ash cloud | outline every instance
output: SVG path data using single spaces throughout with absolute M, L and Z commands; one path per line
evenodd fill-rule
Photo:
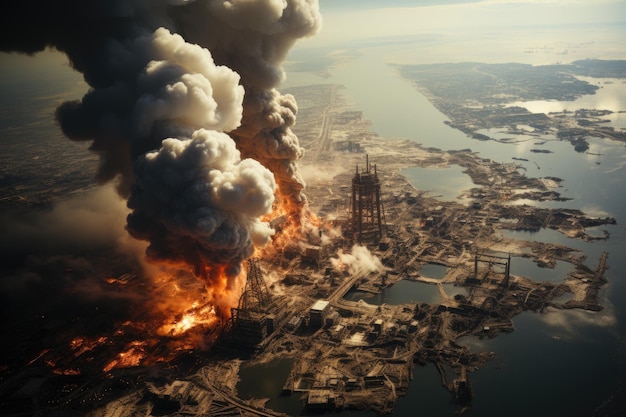
M 286 209 L 297 224 L 305 207 L 304 185 L 295 163 L 304 153 L 291 129 L 298 109 L 293 96 L 281 94 L 275 89 L 285 76 L 281 66 L 290 48 L 300 38 L 313 35 L 321 25 L 317 0 L 60 0 L 15 2 L 5 5 L 0 22 L 0 51 L 34 53 L 50 46 L 66 53 L 73 67 L 82 73 L 91 88 L 80 101 L 63 103 L 55 113 L 63 132 L 72 140 L 91 141 L 91 149 L 101 157 L 96 179 L 101 183 L 113 182 L 132 210 L 126 227 L 132 236 L 149 242 L 147 255 L 154 260 L 182 261 L 193 267 L 198 274 L 206 276 L 216 266 L 232 277 L 238 272 L 241 261 L 252 254 L 253 246 L 267 244 L 272 230 L 258 219 L 278 204 Z
M 110 60 L 121 60 L 120 69 L 114 68 L 108 69 L 121 74 L 109 86 L 91 89 L 80 102 L 66 102 L 57 109 L 56 115 L 64 133 L 72 140 L 93 140 L 92 149 L 100 155 L 102 161 L 96 178 L 102 183 L 119 178 L 118 187 L 121 195 L 128 196 L 135 178 L 132 165 L 137 158 L 147 152 L 159 148 L 162 139 L 189 136 L 194 130 L 202 128 L 228 132 L 239 126 L 242 112 L 243 89 L 239 84 L 240 76 L 228 68 L 215 64 L 209 51 L 197 45 L 189 44 L 180 35 L 172 34 L 168 29 L 160 28 L 151 33 L 143 34 L 123 44 L 111 44 L 112 51 L 102 51 L 111 55 Z M 127 75 L 121 70 L 127 67 L 138 68 L 136 72 Z

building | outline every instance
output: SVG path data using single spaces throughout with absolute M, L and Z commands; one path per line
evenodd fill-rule
M 329 313 L 330 309 L 330 302 L 325 300 L 319 300 L 314 303 L 310 309 L 309 316 L 309 326 L 313 328 L 319 328 L 324 326 L 326 318 Z
M 307 408 L 315 410 L 326 410 L 335 408 L 335 395 L 333 391 L 329 390 L 312 390 L 308 392 L 307 404 Z

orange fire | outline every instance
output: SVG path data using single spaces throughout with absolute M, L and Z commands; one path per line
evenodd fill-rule
M 275 224 L 274 225 L 275 233 L 270 244 L 263 248 L 255 248 L 255 256 L 260 257 L 265 253 L 273 253 L 282 251 L 295 241 L 299 240 L 301 235 L 302 229 L 301 225 L 292 218 L 291 219 L 288 213 L 275 210 L 261 220 Z
M 162 336 L 170 336 L 174 337 L 182 335 L 191 329 L 198 326 L 212 327 L 219 323 L 219 318 L 217 317 L 215 308 L 212 304 L 208 303 L 200 307 L 197 302 L 194 302 L 190 308 L 172 321 L 163 325 L 158 329 L 157 333 Z
M 135 367 L 139 365 L 145 356 L 145 350 L 146 342 L 134 341 L 130 343 L 130 348 L 123 352 L 119 353 L 117 357 L 107 364 L 104 368 L 104 372 L 108 372 L 115 368 L 122 368 Z
M 102 336 L 96 339 L 91 339 L 84 337 L 78 337 L 74 339 L 70 342 L 70 347 L 73 352 L 74 357 L 78 357 L 89 351 L 90 351 L 106 342 L 108 338 L 106 336 Z
M 255 248 L 255 257 L 263 258 L 266 254 L 270 256 L 277 253 L 281 253 L 291 246 L 296 246 L 308 236 L 319 240 L 321 231 L 327 228 L 327 225 L 316 215 L 306 208 L 296 216 L 287 212 L 284 206 L 277 205 L 269 215 L 265 216 L 262 220 L 273 224 L 276 232 L 272 239 L 271 244 L 263 248 Z
M 79 375 L 81 374 L 80 370 L 76 369 L 58 369 L 56 368 L 52 370 L 52 372 L 58 375 L 73 376 Z
M 206 264 L 193 267 L 173 262 L 156 264 L 150 274 L 152 285 L 150 289 L 150 300 L 143 313 L 135 319 L 124 322 L 109 335 L 96 338 L 76 337 L 69 345 L 75 359 L 98 346 L 118 346 L 115 356 L 104 362 L 103 370 L 107 373 L 114 369 L 149 365 L 174 359 L 181 351 L 193 350 L 205 346 L 219 336 L 219 327 L 230 317 L 231 307 L 236 307 L 245 285 L 245 267 L 238 277 L 229 277 L 224 267 Z M 278 253 L 291 245 L 297 245 L 304 235 L 316 236 L 324 226 L 321 219 L 305 209 L 306 213 L 295 216 L 273 212 L 270 216 L 275 219 L 282 216 L 271 244 L 262 249 L 256 249 L 255 257 Z M 106 279 L 110 285 L 135 285 L 135 281 L 124 277 Z M 73 372 L 74 367 L 63 372 Z
M 123 286 L 130 291 L 148 291 L 149 296 L 136 312 L 135 316 L 117 324 L 108 334 L 93 337 L 79 336 L 67 341 L 65 352 L 55 352 L 49 349 L 42 350 L 32 359 L 31 363 L 41 360 L 55 373 L 61 375 L 78 375 L 84 366 L 99 362 L 99 368 L 108 373 L 115 369 L 142 366 L 151 366 L 158 363 L 170 363 L 183 352 L 205 348 L 213 344 L 220 335 L 221 326 L 230 316 L 230 307 L 236 307 L 245 283 L 245 270 L 238 277 L 228 277 L 225 268 L 206 266 L 200 276 L 194 275 L 188 265 L 159 263 L 147 275 L 149 279 L 135 279 L 138 275 L 126 274 L 119 278 L 103 278 L 108 285 Z

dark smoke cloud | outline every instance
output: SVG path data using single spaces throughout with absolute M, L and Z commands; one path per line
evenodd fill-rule
M 297 222 L 305 204 L 304 183 L 298 174 L 296 162 L 304 153 L 291 129 L 298 109 L 292 96 L 282 96 L 275 88 L 285 76 L 281 64 L 296 40 L 313 34 L 319 29 L 321 20 L 316 0 L 50 0 L 11 2 L 4 6 L 0 19 L 0 51 L 33 53 L 49 46 L 65 52 L 74 68 L 82 73 L 91 90 L 81 100 L 65 103 L 57 109 L 56 116 L 64 133 L 72 140 L 91 141 L 91 149 L 99 154 L 101 162 L 96 177 L 100 184 L 115 180 L 119 194 L 130 198 L 129 205 L 135 211 L 129 217 L 127 228 L 133 236 L 150 241 L 148 253 L 152 259 L 183 259 L 201 273 L 213 264 L 225 265 L 229 274 L 235 274 L 241 261 L 252 254 L 252 244 L 266 244 L 271 233 L 258 217 L 269 212 L 274 200 L 273 191 L 276 185 L 280 202 L 290 210 Z M 241 155 L 226 143 L 234 139 Z
M 133 211 L 128 218 L 128 229 L 135 238 L 150 241 L 147 254 L 151 259 L 174 261 L 184 260 L 195 267 L 196 275 L 206 276 L 207 259 L 213 264 L 223 265 L 229 277 L 238 275 L 241 262 L 253 254 L 253 244 L 265 246 L 274 232 L 267 224 L 259 220 L 259 216 L 269 212 L 274 199 L 275 184 L 273 175 L 257 161 L 250 159 L 241 160 L 233 141 L 226 134 L 202 129 L 194 132 L 190 140 L 166 139 L 159 150 L 147 154 L 136 162 L 137 182 L 128 204 Z
M 93 140 L 92 149 L 100 154 L 102 162 L 98 174 L 99 182 L 107 182 L 120 175 L 119 189 L 122 195 L 128 195 L 134 179 L 132 164 L 139 156 L 151 150 L 159 148 L 162 140 L 171 136 L 187 136 L 199 128 L 229 131 L 239 126 L 242 112 L 243 89 L 239 84 L 239 76 L 230 69 L 215 64 L 209 51 L 197 45 L 189 44 L 179 35 L 170 33 L 167 29 L 159 28 L 153 32 L 140 35 L 122 44 L 113 44 L 102 54 L 111 54 L 121 68 L 97 69 L 120 73 L 120 77 L 109 86 L 90 90 L 80 102 L 66 102 L 57 109 L 57 117 L 65 134 L 73 140 Z M 128 75 L 124 74 L 126 68 L 138 69 Z
M 124 202 L 111 187 L 107 186 L 60 202 L 48 209 L 24 212 L 5 212 L 0 215 L 0 226 L 4 232 L 0 236 L 0 307 L 2 320 L 29 320 L 44 315 L 68 320 L 92 311 L 96 305 L 101 312 L 106 311 L 112 320 L 132 309 L 144 295 L 127 291 L 120 292 L 105 283 L 104 278 L 111 276 L 118 276 L 129 271 L 142 269 L 136 262 L 137 255 L 145 249 L 145 245 L 129 237 L 125 230 L 124 220 L 129 211 Z

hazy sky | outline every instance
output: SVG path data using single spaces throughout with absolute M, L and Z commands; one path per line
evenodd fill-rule
M 533 30 L 542 29 L 547 27 L 602 26 L 619 30 L 626 37 L 626 0 L 484 0 L 480 1 L 446 0 L 424 0 L 420 1 L 400 0 L 381 1 L 369 0 L 321 0 L 320 5 L 324 19 L 324 26 L 321 32 L 306 43 L 312 46 L 328 45 L 340 41 L 381 37 L 406 36 L 421 34 L 445 33 L 474 34 L 495 31 L 505 32 L 525 29 L 531 37 Z
M 423 63 L 474 60 L 489 62 L 516 61 L 537 64 L 551 63 L 557 60 L 554 55 L 544 56 L 522 54 L 526 49 L 546 47 L 562 52 L 567 52 L 569 56 L 562 56 L 557 59 L 564 62 L 585 58 L 612 59 L 626 59 L 626 0 L 319 0 L 323 21 L 323 28 L 315 37 L 297 42 L 296 49 L 315 47 L 336 47 L 349 42 L 398 38 L 415 40 L 425 36 L 429 37 L 432 48 L 422 51 Z M 0 70 L 23 69 L 34 62 L 29 57 L 0 54 Z M 37 59 L 58 58 L 57 54 L 40 54 Z

